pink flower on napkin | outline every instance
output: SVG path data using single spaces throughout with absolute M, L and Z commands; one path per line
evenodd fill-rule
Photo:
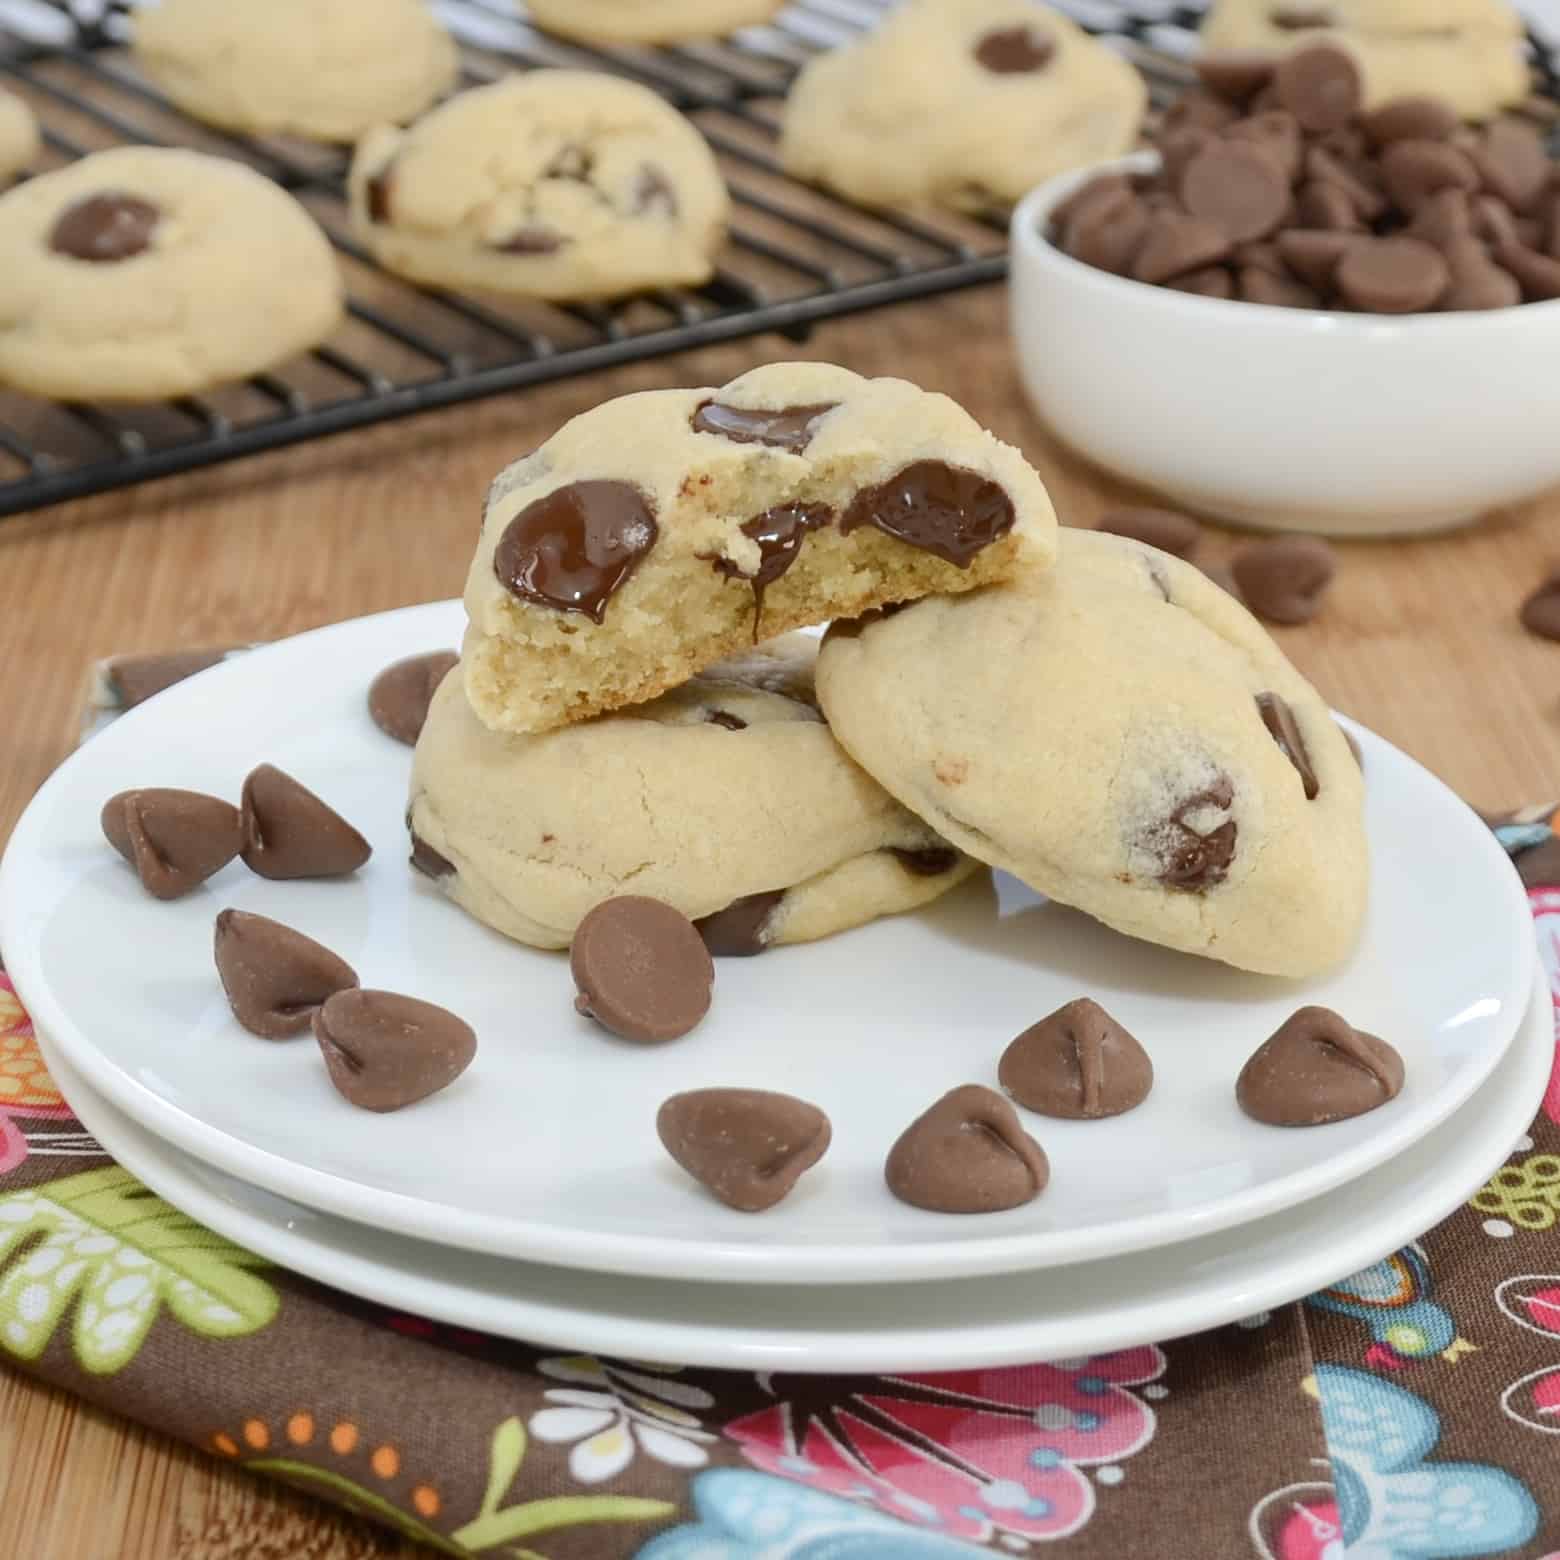
M 1081 1469 L 1099 1467 L 1101 1484 L 1123 1477 L 1116 1463 L 1147 1446 L 1155 1431 L 1152 1408 L 1125 1388 L 1156 1380 L 1167 1363 L 1159 1348 L 1147 1347 L 1049 1365 L 881 1378 L 876 1386 L 822 1399 L 805 1383 L 789 1398 L 724 1427 L 755 1466 L 829 1493 L 867 1502 L 894 1516 L 956 1537 L 984 1540 L 999 1532 L 1034 1538 L 1055 1538 L 1076 1532 L 1089 1521 L 1096 1503 L 1095 1486 Z
M 13 1118 L 68 1120 L 71 1112 L 46 1068 L 36 1044 L 33 1028 L 9 978 L 0 972 L 0 1174 L 13 1170 L 29 1157 L 29 1145 L 26 1137 Z

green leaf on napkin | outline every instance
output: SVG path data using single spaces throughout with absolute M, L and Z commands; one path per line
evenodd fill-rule
M 239 1337 L 262 1329 L 276 1317 L 280 1300 L 273 1286 L 249 1270 L 269 1264 L 205 1229 L 149 1191 L 124 1170 L 113 1165 L 0 1197 L 0 1346 L 21 1360 L 41 1356 L 70 1302 L 78 1297 L 72 1346 L 81 1368 L 96 1375 L 118 1372 L 136 1356 L 162 1304 L 189 1329 L 207 1338 Z

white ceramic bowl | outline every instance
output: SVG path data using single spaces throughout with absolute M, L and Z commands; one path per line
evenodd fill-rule
M 1446 529 L 1560 483 L 1560 301 L 1475 313 L 1387 317 L 1286 309 L 1193 296 L 1121 278 L 1067 257 L 1044 237 L 1052 209 L 1083 181 L 1105 171 L 1153 169 L 1156 155 L 1142 153 L 1048 182 L 1025 197 L 1013 217 L 1011 309 L 1017 352 L 1027 390 L 1041 416 L 1069 444 L 1102 466 L 1205 514 L 1255 527 L 1343 535 L 1386 535 Z

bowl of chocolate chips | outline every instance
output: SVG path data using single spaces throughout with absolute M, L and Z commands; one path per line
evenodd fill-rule
M 1149 151 L 1059 178 L 1032 192 L 1014 212 L 1012 310 L 1020 369 L 1038 412 L 1064 440 L 1099 465 L 1214 517 L 1256 527 L 1339 535 L 1390 535 L 1452 528 L 1560 482 L 1560 169 L 1531 110 L 1469 125 L 1434 97 L 1398 98 L 1367 109 L 1361 69 L 1345 47 L 1324 42 L 1284 56 L 1208 55 L 1198 65 L 1200 85 L 1169 109 Z

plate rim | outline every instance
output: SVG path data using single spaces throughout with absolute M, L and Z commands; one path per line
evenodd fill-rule
M 135 728 L 154 705 L 127 711 L 109 732 L 77 747 L 44 782 L 18 821 L 0 863 L 0 949 L 33 1020 L 76 1070 L 94 1078 L 94 1088 L 134 1121 L 204 1163 L 318 1211 L 456 1249 L 602 1273 L 656 1278 L 675 1266 L 678 1276 L 717 1284 L 738 1275 L 748 1282 L 793 1285 L 881 1282 L 885 1252 L 848 1245 L 745 1244 L 717 1239 L 677 1242 L 656 1235 L 579 1233 L 556 1221 L 517 1220 L 386 1190 L 276 1154 L 223 1130 L 160 1095 L 106 1056 L 67 1016 L 44 972 L 28 906 L 20 887 L 25 855 L 43 851 L 55 794 L 113 731 Z M 1455 1087 L 1441 1089 L 1414 1129 L 1383 1134 L 1396 1145 L 1382 1152 L 1379 1139 L 1361 1143 L 1323 1163 L 1192 1209 L 1177 1210 L 1173 1235 L 1160 1214 L 1144 1214 L 1068 1234 L 1064 1251 L 1037 1253 L 1035 1232 L 901 1242 L 893 1249 L 892 1268 L 900 1283 L 1040 1270 L 1156 1249 L 1265 1218 L 1288 1206 L 1329 1194 L 1406 1150 L 1463 1106 L 1498 1066 L 1523 1020 L 1519 1012 L 1484 1064 L 1464 1067 Z M 163 696 L 176 700 L 192 684 L 210 688 L 212 679 L 243 679 L 271 653 L 309 654 L 330 639 L 406 627 L 408 644 L 431 626 L 457 627 L 463 604 L 451 599 L 347 619 L 277 641 L 198 673 Z M 1537 966 L 1537 951 L 1525 896 L 1498 843 L 1460 796 L 1418 761 L 1351 719 L 1341 718 L 1361 742 L 1368 772 L 1373 748 L 1389 752 L 1467 821 L 1471 845 L 1501 858 L 1510 929 L 1522 928 L 1518 983 Z M 317 664 L 335 665 L 327 652 Z
M 173 1186 L 185 1162 L 222 1178 L 235 1179 L 158 1138 L 101 1097 L 65 1063 L 57 1080 L 84 1125 L 96 1135 L 106 1114 L 136 1142 L 128 1156 L 99 1138 L 112 1157 L 176 1207 L 285 1269 L 396 1311 L 411 1309 L 434 1320 L 544 1347 L 618 1357 L 668 1359 L 689 1368 L 852 1374 L 999 1368 L 1159 1344 L 1291 1304 L 1394 1253 L 1449 1217 L 1504 1163 L 1539 1109 L 1554 1062 L 1557 1030 L 1555 1002 L 1543 968 L 1536 968 L 1530 1004 L 1501 1063 L 1467 1103 L 1397 1158 L 1362 1176 L 1396 1181 L 1398 1205 L 1386 1224 L 1337 1221 L 1328 1229 L 1324 1199 L 1312 1199 L 1270 1216 L 1287 1230 L 1288 1270 L 1255 1258 L 1250 1283 L 1236 1289 L 1227 1274 L 1204 1282 L 1205 1303 L 1182 1296 L 1167 1322 L 1150 1324 L 1148 1313 L 1163 1314 L 1151 1298 L 1139 1298 L 1133 1311 L 1089 1334 L 1107 1308 L 1045 1342 L 1042 1310 L 1025 1306 L 1023 1319 L 995 1329 L 986 1322 L 962 1329 L 948 1320 L 958 1309 L 944 1305 L 910 1342 L 910 1329 L 869 1335 L 822 1333 L 811 1345 L 790 1332 L 781 1343 L 682 1319 L 626 1322 L 581 1308 L 563 1316 L 556 1305 L 537 1321 L 497 1321 L 456 1279 L 432 1280 L 439 1263 L 412 1261 L 429 1244 L 307 1209 L 306 1214 L 362 1243 L 378 1239 L 409 1248 L 408 1265 L 396 1271 L 360 1254 L 351 1257 L 356 1284 L 295 1258 L 299 1244 L 339 1261 L 340 1253 L 281 1219 L 271 1224 L 194 1179 L 196 1208 L 184 1208 L 188 1182 Z M 454 1260 L 495 1264 L 510 1278 L 495 1295 L 511 1313 L 526 1306 L 526 1276 L 556 1272 L 530 1263 L 454 1250 Z M 726 1288 L 764 1300 L 770 1287 L 652 1280 L 669 1291 Z M 1197 1247 L 1239 1240 L 1252 1225 L 1167 1247 L 1195 1257 Z M 1101 1290 L 1135 1259 L 1128 1255 L 1074 1266 L 1098 1269 Z M 1403 1160 L 1423 1157 L 1440 1190 L 1427 1195 L 1417 1171 Z M 588 1271 L 565 1271 L 574 1285 L 600 1292 Z M 965 1278 L 938 1287 L 989 1285 L 991 1279 Z M 1472 1131 L 1463 1118 L 1477 1109 L 1489 1116 Z M 434 1293 L 468 1296 L 451 1310 Z M 630 1326 L 649 1327 L 641 1340 L 622 1336 Z M 364 1268 L 384 1275 L 367 1286 L 360 1281 Z M 39 1039 L 48 1065 L 57 1064 L 46 1040 Z M 1319 1232 L 1330 1244 L 1308 1242 L 1306 1232 Z M 1043 1276 L 1007 1274 L 999 1283 Z M 79 1111 L 80 1097 L 94 1102 L 87 1114 Z M 449 1257 L 449 1249 L 433 1246 L 429 1255 Z M 155 1164 L 149 1176 L 142 1141 Z

